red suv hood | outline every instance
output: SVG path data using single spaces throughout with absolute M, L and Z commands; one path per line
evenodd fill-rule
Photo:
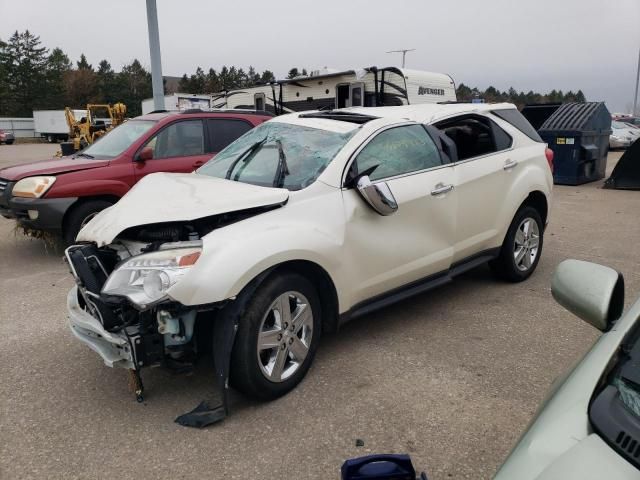
M 38 175 L 51 175 L 105 166 L 110 162 L 106 160 L 88 159 L 80 157 L 74 158 L 70 156 L 39 161 L 8 167 L 0 170 L 0 178 L 12 181 L 19 180 L 26 177 Z

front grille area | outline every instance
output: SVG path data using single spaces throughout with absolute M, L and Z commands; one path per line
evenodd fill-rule
M 9 182 L 8 180 L 2 179 L 0 177 L 0 195 L 2 195 L 7 187 L 7 186 Z

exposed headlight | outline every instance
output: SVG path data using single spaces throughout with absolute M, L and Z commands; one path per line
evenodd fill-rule
M 56 180 L 56 176 L 35 176 L 33 177 L 28 177 L 18 181 L 14 186 L 12 191 L 12 195 L 18 197 L 39 198 L 46 193 Z
M 141 307 L 145 307 L 166 298 L 167 291 L 181 279 L 196 262 L 200 256 L 202 249 L 198 242 L 185 242 L 184 246 L 176 248 L 170 248 L 129 258 L 116 267 L 103 286 L 102 293 L 127 297 L 133 303 Z

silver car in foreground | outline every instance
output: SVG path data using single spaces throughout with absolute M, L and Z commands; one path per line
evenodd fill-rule
M 495 479 L 542 480 L 558 479 L 569 480 L 628 480 L 640 478 L 640 325 L 640 299 L 622 316 L 624 301 L 624 283 L 622 275 L 610 268 L 595 264 L 576 260 L 566 260 L 557 267 L 552 283 L 552 294 L 557 301 L 570 311 L 604 333 L 572 371 L 556 382 L 529 427 L 498 472 Z

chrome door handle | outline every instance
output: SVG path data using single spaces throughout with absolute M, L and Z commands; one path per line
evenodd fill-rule
M 454 186 L 451 184 L 445 185 L 441 183 L 439 183 L 435 186 L 434 190 L 431 191 L 431 195 L 434 195 L 432 196 L 443 194 L 448 192 L 454 189 Z
M 509 159 L 509 160 L 506 161 L 503 167 L 504 170 L 508 170 L 514 168 L 518 163 L 517 161 Z

